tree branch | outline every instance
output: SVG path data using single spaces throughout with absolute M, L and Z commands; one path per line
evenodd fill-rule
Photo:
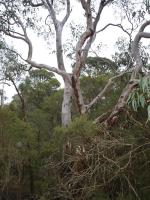
M 144 32 L 143 32 L 146 27 L 150 25 L 150 20 L 148 21 L 147 21 L 144 23 L 142 25 L 139 30 L 139 31 L 136 35 L 133 42 L 132 47 L 132 56 L 134 59 L 136 64 L 134 70 L 132 74 L 131 79 L 135 79 L 140 70 L 142 69 L 143 65 L 139 50 L 139 43 L 142 38 L 150 38 L 150 33 Z
M 121 24 L 116 24 L 110 23 L 108 24 L 98 31 L 95 33 L 97 34 L 103 31 L 110 26 L 118 27 L 122 29 L 129 37 L 131 37 L 130 33 L 126 30 L 125 30 Z
M 46 3 L 44 4 L 47 8 L 53 21 L 55 28 L 56 29 L 59 22 L 56 17 L 56 15 L 52 5 L 49 1 L 50 0 L 46 0 Z
M 150 21 L 146 21 L 140 28 L 139 31 L 136 35 L 132 45 L 132 55 L 135 61 L 135 66 L 131 75 L 130 81 L 129 82 L 123 90 L 116 105 L 114 109 L 106 121 L 106 125 L 112 125 L 113 119 L 115 116 L 116 118 L 118 114 L 123 111 L 126 105 L 129 94 L 131 93 L 133 89 L 138 83 L 138 81 L 136 79 L 138 74 L 140 70 L 142 70 L 143 65 L 140 54 L 139 49 L 139 43 L 142 37 L 149 38 L 150 38 L 150 34 L 149 33 L 145 33 L 143 32 L 145 28 L 149 25 L 150 25 Z
M 75 76 L 79 77 L 80 75 L 81 68 L 82 68 L 84 64 L 83 62 L 86 58 L 83 59 L 82 55 L 84 51 L 84 49 L 82 52 L 82 48 L 85 43 L 86 42 L 88 38 L 92 37 L 94 33 L 93 30 L 92 16 L 90 2 L 92 1 L 89 1 L 85 2 L 85 0 L 81 0 L 81 3 L 84 10 L 85 10 L 87 23 L 86 24 L 87 28 L 86 26 L 86 31 L 83 33 L 82 34 L 79 39 L 76 46 L 76 63 L 74 68 L 74 72 L 73 72 Z M 90 44 L 91 46 L 90 42 L 86 48 L 87 52 L 89 50 L 88 47 L 90 48 Z M 90 40 L 91 43 L 92 41 Z
M 0 28 L 0 32 L 3 32 L 4 34 L 13 38 L 22 40 L 26 42 L 25 38 L 23 37 L 14 35 L 9 32 L 5 31 L 7 30 L 1 29 Z
M 79 39 L 76 46 L 76 53 L 75 57 L 76 61 L 74 66 L 72 80 L 72 86 L 74 90 L 75 98 L 76 96 L 77 103 L 80 113 L 84 113 L 86 112 L 86 108 L 84 102 L 80 87 L 80 83 L 79 76 L 80 78 L 81 69 L 84 67 L 86 59 L 88 55 L 89 50 L 93 41 L 94 41 L 96 34 L 95 36 L 95 31 L 102 11 L 105 5 L 101 2 L 99 6 L 97 14 L 95 19 L 93 23 L 93 21 L 91 5 L 91 0 L 86 0 L 88 1 L 82 0 L 81 1 L 82 6 L 85 11 L 86 21 L 86 29 L 82 34 Z M 108 2 L 107 0 L 106 6 Z M 110 3 L 112 0 L 109 1 Z
M 28 49 L 29 47 L 28 52 L 28 60 L 31 60 L 32 59 L 33 49 L 32 43 L 27 34 L 26 28 L 24 27 L 23 23 L 19 17 L 15 14 L 16 18 L 17 18 L 20 25 L 23 31 L 25 40 L 28 45 Z
M 35 7 L 39 7 L 44 5 L 43 2 L 39 3 L 36 4 L 31 1 L 29 2 L 30 6 Z
M 121 77 L 127 73 L 130 73 L 127 71 L 123 72 L 122 73 L 115 76 L 109 79 L 107 84 L 106 84 L 104 88 L 91 102 L 92 103 L 89 103 L 86 107 L 87 112 L 90 108 L 91 110 L 91 107 L 97 103 L 99 101 L 100 101 L 108 89 L 114 82 L 114 80 L 115 80 Z
M 25 102 L 23 97 L 16 84 L 12 77 L 8 74 L 7 74 L 9 79 L 12 83 L 19 97 L 21 103 L 22 117 L 25 121 L 26 119 L 26 115 Z
M 60 63 L 62 63 L 58 65 L 59 67 L 59 69 L 52 67 L 48 65 L 43 64 L 39 64 L 33 61 L 32 60 L 33 49 L 31 41 L 28 36 L 27 33 L 26 29 L 23 24 L 20 18 L 14 13 L 15 20 L 20 26 L 23 32 L 23 34 L 18 33 L 16 32 L 13 33 L 17 34 L 16 33 L 18 34 L 18 36 L 11 33 L 9 32 L 4 29 L 0 29 L 4 34 L 13 38 L 22 40 L 28 44 L 28 48 L 29 48 L 28 52 L 28 56 L 26 60 L 19 54 L 18 53 L 14 51 L 18 56 L 29 64 L 33 67 L 40 68 L 40 69 L 43 68 L 58 74 L 62 76 L 62 77 L 66 79 L 66 78 L 70 80 L 70 75 L 68 75 L 65 71 L 63 60 L 62 53 L 62 47 L 61 34 L 57 28 L 57 37 L 58 35 L 57 42 L 57 53 L 60 60 L 61 57 Z M 51 11 L 54 21 L 54 23 L 57 23 L 57 19 L 55 22 L 55 14 L 51 4 L 50 4 L 48 0 L 47 1 L 52 12 Z M 68 0 L 68 4 L 69 2 L 69 0 Z M 68 6 L 69 8 L 69 5 Z
M 67 9 L 66 14 L 62 21 L 61 22 L 57 20 L 55 11 L 54 10 L 52 4 L 48 1 L 50 0 L 46 0 L 46 4 L 45 5 L 47 8 L 53 21 L 56 33 L 56 44 L 57 58 L 58 68 L 61 70 L 66 71 L 65 68 L 63 55 L 62 38 L 62 31 L 64 26 L 68 19 L 70 15 L 70 0 L 66 0 L 67 4 Z
M 70 5 L 70 0 L 66 0 L 67 6 L 66 14 L 62 21 L 61 22 L 63 26 L 64 26 L 64 25 L 67 21 L 69 17 L 71 12 Z
M 29 49 L 28 50 L 28 61 L 30 58 L 30 60 L 32 59 L 32 55 L 33 49 L 32 44 L 27 34 L 26 29 L 23 23 L 16 13 L 14 11 L 11 17 L 14 21 L 16 24 L 20 26 L 23 32 L 23 34 L 15 31 L 13 30 L 8 30 L 10 29 L 6 30 L 5 28 L 1 28 L 0 31 L 1 32 L 5 33 L 4 34 L 13 38 L 23 40 L 27 44 Z M 7 7 L 7 5 L 5 5 L 6 10 L 8 10 L 9 11 Z M 9 21 L 8 22 L 9 24 Z
M 68 79 L 70 83 L 70 75 L 66 72 L 62 70 L 58 69 L 54 67 L 48 66 L 50 65 L 36 63 L 35 61 L 30 60 L 26 60 L 27 63 L 31 65 L 31 66 L 36 68 L 43 69 L 43 68 L 49 71 L 51 71 L 58 74 L 58 75 L 62 75 L 61 76 Z

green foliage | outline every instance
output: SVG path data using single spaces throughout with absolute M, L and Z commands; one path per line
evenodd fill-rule
M 99 133 L 98 129 L 94 123 L 93 122 L 93 121 L 88 120 L 86 116 L 80 116 L 82 117 L 75 118 L 73 122 L 71 122 L 69 126 L 67 128 L 61 127 L 56 127 L 54 131 L 53 136 L 55 142 L 53 142 L 59 146 L 63 145 L 65 141 L 69 140 L 70 141 L 75 145 L 79 145 L 82 142 L 93 137 Z
M 147 106 L 148 118 L 150 121 L 149 91 L 150 81 L 148 77 L 141 78 L 139 84 L 130 96 L 128 101 L 135 111 L 140 111 L 135 113 L 132 112 L 120 119 L 119 125 L 110 130 L 105 130 L 105 127 L 97 127 L 91 120 L 113 108 L 123 88 L 128 80 L 126 76 L 113 84 L 105 94 L 104 99 L 92 108 L 90 113 L 86 116 L 75 118 L 76 114 L 76 110 L 71 110 L 74 114 L 72 123 L 66 128 L 60 127 L 61 121 L 61 115 L 60 113 L 63 94 L 63 90 L 59 89 L 59 84 L 52 73 L 42 70 L 32 70 L 25 79 L 19 86 L 19 90 L 26 103 L 26 120 L 22 120 L 20 116 L 21 106 L 19 97 L 16 95 L 10 105 L 4 107 L 0 109 L 0 175 L 1 184 L 0 187 L 2 198 L 7 199 L 17 199 L 20 194 L 20 199 L 52 199 L 61 199 L 65 200 L 74 199 L 96 200 L 101 199 L 106 200 L 111 198 L 117 200 L 130 199 L 132 200 L 137 198 L 135 192 L 143 199 L 148 200 L 149 198 L 149 164 L 149 127 L 142 124 L 144 119 Z M 105 58 L 89 58 L 89 68 L 83 72 L 81 79 L 81 84 L 82 92 L 85 97 L 84 101 L 88 104 L 104 87 L 117 68 L 112 61 Z
M 116 43 L 117 48 L 119 51 L 114 53 L 116 54 L 113 57 L 113 59 L 120 69 L 121 69 L 122 66 L 127 68 L 131 68 L 133 66 L 133 62 L 130 54 L 131 50 L 131 44 L 129 44 L 127 40 L 125 38 L 121 37 L 121 39 L 120 37 Z
M 45 169 L 56 174 L 56 187 L 54 192 L 53 187 L 49 188 L 50 194 L 53 190 L 54 194 L 48 199 L 52 199 L 55 196 L 60 199 L 63 192 L 63 199 L 72 199 L 70 197 L 77 199 L 95 200 L 100 199 L 104 199 L 104 200 L 112 198 L 119 200 L 128 199 L 137 199 L 138 195 L 142 199 L 148 199 L 149 195 L 149 189 L 145 190 L 144 188 L 149 185 L 148 181 L 149 167 L 147 164 L 147 159 L 150 160 L 149 151 L 149 140 L 147 137 L 149 133 L 149 128 L 145 129 L 137 123 L 135 123 L 137 118 L 133 122 L 131 118 L 132 114 L 131 112 L 127 121 L 122 121 L 119 126 L 112 130 L 98 129 L 93 126 L 90 121 L 85 121 L 87 118 L 77 118 L 67 129 L 57 128 L 55 134 L 57 144 L 62 147 L 54 150 L 54 159 L 49 159 L 49 165 L 47 165 L 52 167 Z M 62 140 L 57 143 L 59 138 L 62 138 Z M 90 129 L 89 133 L 83 134 Z M 83 121 L 86 125 L 84 128 Z M 144 157 L 142 155 L 144 150 Z M 90 135 L 95 132 L 95 134 Z
M 90 111 L 89 116 L 91 119 L 95 119 L 98 116 L 108 111 L 109 110 L 111 110 L 116 103 L 117 100 L 123 88 L 128 80 L 128 77 L 124 77 L 120 80 L 119 80 L 113 84 L 108 89 L 105 93 L 102 100 L 92 107 Z M 112 74 L 109 73 L 105 73 L 95 77 L 87 76 L 82 76 L 81 79 L 81 87 L 84 98 L 85 104 L 87 104 L 91 102 L 103 89 L 107 83 Z M 86 83 L 88 82 L 89 84 Z
M 109 73 L 107 72 L 115 73 L 117 71 L 118 67 L 115 62 L 107 58 L 99 57 L 88 57 L 86 63 L 85 67 L 84 68 L 82 73 L 87 75 L 90 76 L 95 76 L 93 77 L 100 75 L 102 73 Z
M 59 87 L 60 86 L 59 82 L 55 79 L 54 74 L 45 70 L 34 70 L 29 72 L 29 76 L 27 76 L 24 82 L 23 82 L 19 85 L 19 89 L 22 95 L 23 96 L 24 96 L 26 100 L 26 104 L 28 104 L 28 109 L 32 110 L 30 109 L 37 107 L 39 108 L 40 104 L 43 102 L 44 98 L 49 96 L 55 92 Z
M 65 132 L 67 136 L 72 137 L 92 137 L 97 134 L 98 130 L 95 124 L 93 124 L 93 121 L 88 120 L 86 116 L 81 116 L 81 117 L 74 119 L 74 121 L 70 123 L 69 127 L 65 129 Z
M 48 97 L 45 97 L 42 103 L 41 104 L 41 109 L 46 113 L 48 113 L 48 119 L 50 126 L 50 127 L 54 127 L 59 125 L 60 123 L 61 125 L 61 107 L 63 95 L 63 90 L 60 90 L 56 92 L 52 95 Z
M 1 183 L 4 189 L 2 193 L 3 197 L 7 193 L 10 199 L 14 196 L 15 200 L 21 190 L 22 199 L 30 199 L 32 195 L 36 199 L 60 199 L 67 200 L 72 198 L 77 199 L 96 200 L 101 199 L 106 200 L 112 197 L 118 200 L 125 199 L 137 199 L 132 189 L 132 186 L 142 199 L 148 200 L 149 194 L 147 187 L 149 184 L 149 146 L 148 148 L 149 141 L 148 137 L 149 129 L 142 126 L 142 120 L 146 105 L 142 111 L 136 113 L 131 113 L 123 118 L 118 126 L 110 130 L 106 130 L 96 126 L 93 121 L 87 118 L 94 118 L 100 113 L 102 113 L 113 107 L 123 87 L 125 80 L 117 82 L 111 89 L 112 93 L 108 92 L 106 100 L 94 107 L 92 113 L 86 116 L 75 118 L 68 128 L 57 127 L 60 123 L 60 110 L 62 98 L 63 90 L 53 91 L 50 96 L 45 96 L 37 106 L 32 107 L 32 110 L 27 112 L 27 121 L 21 120 L 17 114 L 18 103 L 6 106 L 0 110 L 0 166 L 0 175 Z M 105 85 L 109 77 L 109 73 L 95 77 L 82 77 L 83 81 L 81 80 L 83 91 L 86 95 L 87 101 L 98 92 L 97 87 Z M 136 88 L 146 95 L 149 88 L 146 83 L 144 78 Z M 87 80 L 91 83 L 87 87 Z M 32 101 L 28 101 L 31 107 Z M 141 106 L 143 101 L 139 100 Z M 144 96 L 146 101 L 148 96 Z M 137 98 L 137 94 L 133 96 Z M 134 121 L 131 117 L 135 117 Z
M 150 78 L 148 77 L 141 77 L 138 85 L 130 94 L 128 98 L 128 105 L 131 105 L 133 109 L 133 110 L 137 112 L 139 110 L 137 109 L 141 107 L 143 108 L 147 107 L 148 115 L 148 120 L 150 120 L 149 104 L 150 92 Z
M 86 104 L 90 103 L 94 97 L 96 97 L 97 94 L 103 89 L 107 82 L 110 77 L 110 74 L 102 74 L 100 75 L 95 77 L 87 76 L 82 76 L 81 79 L 81 86 L 84 98 Z M 87 84 L 88 83 L 90 84 Z
M 133 67 L 134 63 L 134 62 L 131 55 L 131 46 L 132 44 L 128 42 L 128 40 L 126 38 L 122 37 L 120 37 L 116 43 L 116 46 L 118 50 L 112 57 L 114 61 L 118 67 L 118 69 L 122 70 L 122 68 L 124 68 L 129 69 Z M 143 46 L 141 42 L 139 45 L 139 49 L 143 65 L 146 67 L 148 63 L 149 55 L 148 51 L 149 47 Z
M 14 142 L 14 146 L 17 142 L 25 143 L 26 144 L 32 137 L 32 131 L 29 125 L 19 119 L 14 112 L 11 111 L 7 108 L 2 108 L 4 109 L 0 109 L 0 123 L 1 131 L 4 132 L 5 135 L 3 135 L 5 139 L 5 143 L 10 142 L 8 141 Z M 7 141 L 6 139 L 7 137 Z
M 148 119 L 150 122 L 150 106 L 149 104 L 147 108 L 148 114 Z

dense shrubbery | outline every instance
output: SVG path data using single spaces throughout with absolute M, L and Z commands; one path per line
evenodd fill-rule
M 63 155 L 56 159 L 56 157 L 49 159 L 47 167 L 47 171 L 53 171 L 56 177 L 56 183 L 55 187 L 49 188 L 50 194 L 53 189 L 53 197 L 49 199 L 53 199 L 102 199 L 119 199 L 117 200 L 126 199 L 149 199 L 150 192 L 148 188 L 149 186 L 149 166 L 150 140 L 148 138 L 148 128 L 141 127 L 138 122 L 128 118 L 128 121 L 123 122 L 120 127 L 110 131 L 102 129 L 102 127 L 97 130 L 90 121 L 83 119 L 78 119 L 74 122 L 66 129 L 59 129 L 57 133 L 61 132 L 65 133 L 64 136 L 62 151 L 58 151 Z M 91 132 L 93 129 L 93 137 Z M 85 126 L 81 123 L 84 122 Z
M 130 199 L 128 200 L 141 199 L 148 200 L 150 195 L 149 184 L 150 143 L 149 126 L 147 119 L 147 108 L 138 108 L 138 113 L 127 108 L 126 111 L 111 129 L 106 129 L 103 124 L 97 125 L 93 123 L 93 119 L 100 113 L 113 108 L 121 89 L 116 83 L 111 89 L 114 93 L 107 92 L 105 100 L 93 107 L 91 113 L 85 116 L 77 117 L 76 106 L 72 109 L 73 117 L 73 121 L 67 129 L 60 126 L 60 108 L 62 97 L 62 90 L 58 90 L 55 82 L 50 82 L 51 88 L 56 87 L 53 91 L 48 94 L 42 90 L 47 90 L 47 87 L 37 85 L 43 95 L 39 102 L 35 101 L 34 94 L 38 95 L 38 91 L 31 92 L 32 86 L 24 83 L 26 90 L 22 88 L 22 91 L 26 98 L 27 107 L 26 114 L 26 119 L 22 118 L 20 101 L 16 95 L 11 103 L 0 108 L 0 190 L 0 195 L 3 200 L 23 200 L 27 199 L 42 200 L 52 200 L 56 199 L 65 200 L 96 200 L 100 199 L 105 200 L 121 200 Z M 107 81 L 107 77 L 99 76 L 95 78 L 91 78 L 91 88 L 84 87 L 87 78 L 83 77 L 82 81 L 83 92 L 86 94 L 88 102 L 89 92 L 96 88 L 100 81 L 103 86 Z M 94 90 L 96 94 L 100 91 Z M 90 92 L 91 96 L 95 96 Z

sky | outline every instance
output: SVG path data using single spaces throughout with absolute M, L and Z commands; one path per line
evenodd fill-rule
M 99 44 L 102 43 L 102 49 L 98 52 L 97 52 L 99 56 L 111 58 L 111 55 L 114 54 L 115 50 L 115 44 L 119 36 L 120 37 L 121 36 L 126 37 L 125 33 L 118 28 L 116 27 L 109 27 L 104 31 L 102 32 L 97 35 L 97 39 L 95 40 L 95 44 Z M 33 54 L 33 60 L 40 63 L 50 64 L 52 66 L 57 66 L 57 63 L 55 54 L 50 54 L 46 43 L 43 38 L 37 36 L 33 31 L 29 30 L 28 31 L 29 35 L 32 41 L 34 49 Z M 119 23 L 119 18 L 117 18 L 117 14 L 115 17 L 114 10 L 110 7 L 106 8 L 102 15 L 97 29 L 98 30 L 104 27 L 106 24 L 111 23 L 115 23 L 115 24 Z M 19 53 L 21 53 L 24 58 L 26 58 L 27 52 L 27 47 L 25 43 L 19 40 L 11 40 L 9 39 L 11 38 L 7 39 L 7 42 L 15 47 Z M 76 22 L 80 24 L 81 20 L 85 20 L 82 18 L 83 13 L 79 3 L 76 3 L 74 8 L 71 14 L 70 20 L 74 19 L 75 17 Z M 9 86 L 5 85 L 6 96 L 8 97 L 6 102 L 10 102 L 11 98 L 16 92 L 13 86 Z M 69 36 L 66 28 L 63 35 L 64 40 L 66 40 Z M 56 75 L 56 76 L 61 83 L 61 84 L 63 88 L 63 82 L 60 76 Z M 70 61 L 67 59 L 65 59 L 66 66 L 71 66 L 70 65 Z M 71 68 L 67 67 L 67 71 L 71 72 Z M 41 15 L 45 15 L 45 13 L 41 13 Z M 3 86 L 1 85 L 0 85 L 1 88 Z M 94 49 L 94 47 L 91 48 Z

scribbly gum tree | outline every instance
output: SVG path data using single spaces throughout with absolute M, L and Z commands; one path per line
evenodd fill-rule
M 78 2 L 81 6 L 85 14 L 84 16 L 86 20 L 85 21 L 84 30 L 78 38 L 78 40 L 74 48 L 75 50 L 75 54 L 74 63 L 72 63 L 73 68 L 71 73 L 67 73 L 68 66 L 66 66 L 64 56 L 63 47 L 63 43 L 62 34 L 65 26 L 71 14 L 71 11 L 73 8 L 70 0 L 62 1 L 40 0 L 42 1 L 23 0 L 25 1 L 10 0 L 6 1 L 0 0 L 1 11 L 0 26 L 0 31 L 3 35 L 8 36 L 14 39 L 22 40 L 27 44 L 28 48 L 28 53 L 27 58 L 22 58 L 19 51 L 17 53 L 24 61 L 33 67 L 41 69 L 43 68 L 50 71 L 54 72 L 62 76 L 64 83 L 64 94 L 62 106 L 62 123 L 65 127 L 70 123 L 71 119 L 71 98 L 73 94 L 75 97 L 79 112 L 83 114 L 86 112 L 86 107 L 83 100 L 82 93 L 80 87 L 80 77 L 81 69 L 84 67 L 88 53 L 93 41 L 96 36 L 96 28 L 103 10 L 107 5 L 113 2 L 113 0 L 102 1 L 82 0 Z M 33 60 L 33 47 L 32 42 L 28 33 L 28 29 L 33 28 L 42 25 L 49 28 L 48 36 L 51 34 L 50 28 L 54 28 L 55 36 L 57 64 L 57 67 L 52 67 L 50 63 L 46 64 L 42 64 L 37 62 Z M 38 13 L 40 10 L 48 13 L 42 21 L 38 22 Z M 62 8 L 66 10 L 64 14 Z
M 30 66 L 36 68 L 41 69 L 43 68 L 49 71 L 56 73 L 61 76 L 64 82 L 64 90 L 61 114 L 62 122 L 63 126 L 67 126 L 71 121 L 71 100 L 74 95 L 79 114 L 83 114 L 90 111 L 93 105 L 100 101 L 107 90 L 116 80 L 124 75 L 124 72 L 120 71 L 116 71 L 116 74 L 108 80 L 108 82 L 102 91 L 87 105 L 85 104 L 80 85 L 80 80 L 81 72 L 86 62 L 91 46 L 98 34 L 104 30 L 109 26 L 119 27 L 129 37 L 129 41 L 131 45 L 130 52 L 134 64 L 131 79 L 123 91 L 119 99 L 117 104 L 111 114 L 106 121 L 106 124 L 112 124 L 111 120 L 123 110 L 127 102 L 128 97 L 130 93 L 137 84 L 135 80 L 143 66 L 139 49 L 139 44 L 142 38 L 149 38 L 149 33 L 144 32 L 145 28 L 149 25 L 149 21 L 144 22 L 145 14 L 145 4 L 146 6 L 146 10 L 149 11 L 149 1 L 140 2 L 138 7 L 135 1 L 126 1 L 124 0 L 119 2 L 114 0 L 80 0 L 75 3 L 69 0 L 58 0 L 60 1 L 52 0 L 25 0 L 21 1 L 17 0 L 8 0 L 6 1 L 0 0 L 0 5 L 1 9 L 0 14 L 0 31 L 2 36 L 14 39 L 14 41 L 19 40 L 23 41 L 27 45 L 28 49 L 27 58 L 22 57 L 21 51 L 17 50 L 16 54 L 26 63 Z M 43 63 L 39 63 L 33 59 L 34 48 L 33 47 L 33 42 L 29 34 L 31 29 L 34 29 L 39 35 L 43 33 L 47 38 L 47 46 L 56 52 L 57 66 L 52 66 L 49 60 L 47 64 Z M 115 5 L 115 10 L 121 10 L 120 20 L 120 24 L 108 24 L 100 30 L 97 30 L 98 24 L 100 24 L 100 18 L 105 8 L 110 5 Z M 79 4 L 84 16 L 82 24 L 77 24 L 76 19 L 73 22 L 74 26 L 71 25 L 71 16 L 76 5 Z M 72 55 L 72 59 L 69 65 L 66 61 L 65 47 L 68 37 L 70 37 L 72 42 L 71 41 L 72 49 L 68 48 Z M 134 39 L 133 34 L 140 24 L 141 27 Z M 130 28 L 126 27 L 126 23 L 123 23 L 124 19 L 128 22 Z M 55 39 L 55 48 L 52 44 L 48 44 Z M 73 35 L 69 34 L 68 33 L 71 28 Z M 73 34 L 78 31 L 77 35 Z

